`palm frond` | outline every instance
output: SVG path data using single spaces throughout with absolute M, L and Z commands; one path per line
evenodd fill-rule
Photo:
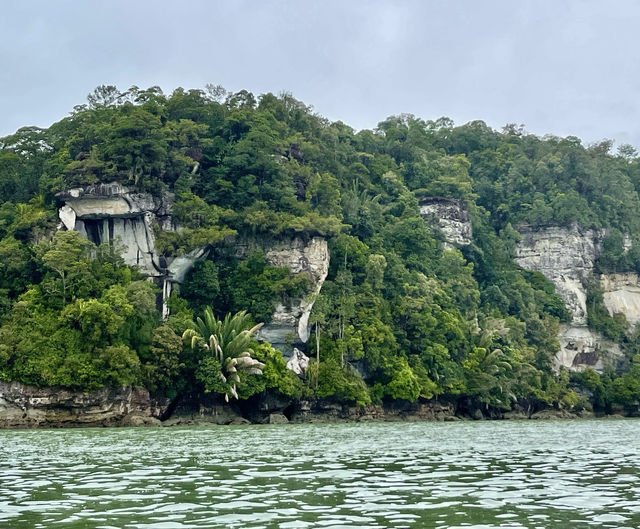
M 227 403 L 230 396 L 238 398 L 236 384 L 241 383 L 240 372 L 256 375 L 262 375 L 265 365 L 252 357 L 251 344 L 256 334 L 263 324 L 259 323 L 254 326 L 250 315 L 245 310 L 234 314 L 227 314 L 221 321 L 216 318 L 211 307 L 206 307 L 203 312 L 203 316 L 196 318 L 193 329 L 186 330 L 183 334 L 183 341 L 193 349 L 200 341 L 208 351 L 221 366 L 220 377 L 225 383 L 229 381 L 231 385 L 225 395 Z

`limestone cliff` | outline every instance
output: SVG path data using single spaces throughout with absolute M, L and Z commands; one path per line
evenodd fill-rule
M 147 193 L 135 193 L 117 183 L 108 183 L 67 190 L 56 196 L 65 203 L 59 210 L 59 218 L 66 229 L 76 231 L 97 245 L 104 243 L 119 244 L 123 250 L 122 256 L 127 264 L 138 267 L 142 273 L 150 277 L 160 277 L 166 275 L 166 267 L 156 251 L 153 224 L 157 223 L 165 229 L 171 229 L 171 219 L 170 215 L 171 199 L 170 195 L 157 198 Z
M 587 324 L 586 293 L 586 285 L 593 272 L 594 264 L 601 251 L 602 233 L 594 230 L 583 230 L 576 225 L 570 228 L 552 227 L 537 229 L 520 225 L 521 240 L 517 246 L 516 261 L 522 268 L 539 271 L 554 283 L 558 292 L 563 298 L 572 317 L 572 323 L 579 326 Z
M 602 275 L 600 280 L 603 293 L 604 303 L 610 315 L 614 315 L 620 313 L 624 314 L 631 327 L 630 330 L 634 330 L 640 320 L 640 279 L 637 273 L 625 273 L 621 274 L 610 274 Z
M 590 367 L 601 371 L 606 364 L 612 365 L 621 354 L 619 346 L 605 339 L 599 334 L 587 328 L 587 285 L 593 276 L 595 262 L 601 251 L 601 244 L 606 232 L 589 229 L 583 229 L 575 225 L 568 228 L 558 227 L 534 228 L 526 226 L 519 226 L 521 237 L 516 250 L 516 261 L 522 268 L 539 271 L 554 283 L 557 291 L 563 298 L 572 318 L 570 323 L 561 326 L 558 338 L 561 348 L 555 359 L 556 367 L 578 370 Z M 601 280 L 604 288 L 605 304 L 610 312 L 624 312 L 629 308 L 634 307 L 633 313 L 640 321 L 640 287 L 636 292 L 630 284 L 632 277 L 613 279 L 603 275 Z
M 469 213 L 463 201 L 459 199 L 454 199 L 438 197 L 423 197 L 419 201 L 420 214 L 428 225 L 437 227 L 441 230 L 445 240 L 445 249 L 450 249 L 471 244 L 472 240 L 472 230 Z
M 622 354 L 619 345 L 608 340 L 598 333 L 582 325 L 561 324 L 558 339 L 560 343 L 560 349 L 555 358 L 555 367 L 579 371 L 589 367 L 600 372 L 607 366 L 615 366 L 616 361 Z
M 116 388 L 104 388 L 92 391 L 75 391 L 54 387 L 38 388 L 15 382 L 0 381 L 0 429 L 7 428 L 71 427 L 84 426 L 172 426 L 202 424 L 216 424 L 247 423 L 234 408 L 225 404 L 220 396 L 212 395 L 204 396 L 197 400 L 179 399 L 175 401 L 165 398 L 155 399 L 145 388 L 135 388 L 128 386 Z
M 164 405 L 152 401 L 147 390 L 140 388 L 136 389 L 129 387 L 113 389 L 103 389 L 91 392 L 75 392 L 59 388 L 37 388 L 14 382 L 0 382 L 0 428 L 33 427 L 45 426 L 49 427 L 74 426 L 104 426 L 152 424 L 160 423 L 157 419 L 164 411 Z
M 171 216 L 172 195 L 166 194 L 159 198 L 147 193 L 136 193 L 116 182 L 71 189 L 57 195 L 64 203 L 59 210 L 60 225 L 69 230 L 74 230 L 98 245 L 103 243 L 118 244 L 122 249 L 122 256 L 127 264 L 138 267 L 142 273 L 153 279 L 163 287 L 163 298 L 168 297 L 176 283 L 182 283 L 196 260 L 207 256 L 209 248 L 199 248 L 183 256 L 167 257 L 159 254 L 155 246 L 154 229 L 171 230 L 178 229 Z M 287 351 L 295 344 L 305 343 L 309 337 L 308 319 L 315 299 L 328 273 L 329 255 L 326 239 L 314 237 L 307 241 L 301 237 L 274 239 L 256 237 L 235 241 L 236 255 L 241 258 L 257 250 L 264 251 L 268 264 L 289 268 L 293 274 L 303 274 L 309 277 L 309 290 L 303 298 L 292 300 L 288 305 L 278 304 L 270 322 L 261 329 L 259 338 Z
M 319 237 L 314 237 L 308 241 L 298 237 L 291 239 L 280 240 L 260 239 L 246 239 L 236 244 L 236 253 L 238 257 L 245 257 L 258 250 L 264 252 L 267 261 L 270 265 L 289 268 L 293 274 L 304 274 L 309 280 L 308 294 L 301 298 L 291 300 L 289 304 L 278 304 L 270 322 L 261 328 L 259 335 L 259 339 L 270 342 L 288 354 L 294 345 L 308 342 L 310 331 L 308 322 L 315 297 L 319 292 L 327 276 L 329 267 L 329 253 L 326 239 Z

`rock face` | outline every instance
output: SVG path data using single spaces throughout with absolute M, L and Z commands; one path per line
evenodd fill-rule
M 65 202 L 59 210 L 59 217 L 62 225 L 68 230 L 74 230 L 97 245 L 104 243 L 115 244 L 121 247 L 121 254 L 126 264 L 137 267 L 142 273 L 162 286 L 163 299 L 169 297 L 175 283 L 181 283 L 185 276 L 196 260 L 205 256 L 207 252 L 205 248 L 197 249 L 187 255 L 167 259 L 159 254 L 155 246 L 154 228 L 158 227 L 163 230 L 177 230 L 171 217 L 172 195 L 166 194 L 159 198 L 147 193 L 135 193 L 119 183 L 114 182 L 92 185 L 82 188 L 74 188 L 58 194 L 57 197 Z M 168 308 L 163 304 L 162 312 L 165 319 L 168 315 Z
M 633 331 L 640 320 L 640 279 L 637 273 L 625 273 L 623 274 L 605 274 L 601 276 L 601 285 L 603 292 L 604 304 L 611 316 L 620 313 L 624 314 Z
M 157 418 L 165 409 L 151 400 L 147 390 L 128 387 L 116 389 L 104 389 L 92 392 L 73 392 L 54 387 L 38 388 L 24 385 L 17 382 L 0 382 L 0 428 L 22 428 L 45 427 L 85 426 L 151 425 L 160 423 Z
M 273 266 L 286 267 L 294 274 L 304 274 L 309 280 L 309 287 L 307 295 L 298 299 L 292 299 L 288 305 L 278 304 L 270 322 L 261 328 L 258 336 L 260 340 L 268 341 L 286 354 L 291 352 L 293 345 L 306 343 L 310 335 L 310 331 L 308 322 L 315 298 L 319 292 L 327 276 L 329 267 L 329 253 L 326 239 L 319 237 L 313 237 L 309 242 L 300 237 L 287 240 L 260 240 L 254 239 L 241 241 L 236 244 L 236 253 L 238 257 L 243 258 L 258 250 L 264 252 L 267 262 Z
M 315 402 L 301 401 L 292 414 L 289 422 L 300 423 L 367 422 L 427 421 L 446 421 L 455 420 L 455 406 L 451 403 L 432 401 L 418 401 L 411 403 L 405 401 L 391 403 L 387 405 L 371 405 L 363 407 L 352 407 L 335 404 L 320 400 Z
M 555 357 L 555 365 L 556 369 L 562 368 L 579 371 L 589 367 L 601 373 L 606 365 L 614 365 L 616 361 L 622 354 L 620 346 L 606 339 L 600 334 L 589 329 L 585 326 L 569 325 L 564 324 L 560 326 L 558 339 L 560 343 L 560 350 Z
M 468 210 L 462 200 L 437 197 L 423 197 L 419 202 L 420 214 L 427 223 L 432 226 L 438 226 L 442 232 L 445 238 L 445 249 L 451 249 L 471 244 L 472 240 L 472 229 Z
M 572 317 L 572 323 L 576 325 L 587 325 L 586 292 L 585 286 L 592 274 L 595 261 L 600 254 L 602 234 L 594 230 L 583 230 L 575 226 L 570 228 L 550 227 L 538 230 L 520 227 L 521 240 L 517 246 L 516 263 L 526 269 L 539 271 L 554 283 L 558 292 L 563 298 Z
M 557 291 L 563 298 L 572 318 L 571 324 L 561 326 L 558 338 L 561 348 L 555 359 L 556 368 L 562 367 L 572 370 L 579 370 L 590 367 L 601 371 L 606 364 L 611 364 L 622 354 L 619 346 L 605 339 L 599 334 L 587 328 L 586 285 L 593 275 L 594 264 L 601 251 L 601 243 L 605 235 L 603 231 L 585 230 L 576 225 L 569 228 L 551 227 L 536 229 L 519 226 L 521 239 L 517 246 L 516 263 L 525 269 L 539 271 L 554 283 Z M 635 304 L 635 296 L 624 287 L 605 294 L 610 312 L 616 307 L 620 308 L 626 302 Z M 638 293 L 638 319 L 640 319 L 640 287 Z M 609 288 L 609 284 L 621 284 L 609 281 L 604 285 L 606 292 Z
M 248 423 L 231 405 L 225 404 L 220 395 L 210 394 L 201 396 L 199 399 L 181 401 L 177 406 L 170 417 L 161 424 L 165 426 L 209 425 L 212 424 L 223 425 Z
M 96 244 L 107 243 L 121 245 L 123 258 L 128 265 L 137 266 L 141 272 L 163 286 L 163 300 L 170 295 L 175 283 L 181 283 L 196 260 L 206 257 L 208 249 L 199 248 L 183 256 L 166 258 L 158 253 L 155 245 L 154 226 L 164 230 L 177 230 L 171 216 L 172 197 L 168 195 L 158 198 L 146 193 L 136 193 L 116 182 L 71 189 L 57 195 L 65 203 L 59 210 L 60 223 L 67 229 L 76 231 Z M 270 323 L 261 329 L 259 337 L 286 351 L 291 349 L 291 345 L 305 343 L 309 336 L 308 320 L 315 297 L 319 292 L 328 272 L 329 256 L 326 239 L 315 237 L 308 241 L 300 237 L 282 240 L 253 239 L 236 242 L 236 254 L 242 258 L 257 250 L 263 251 L 269 264 L 289 268 L 292 273 L 308 275 L 310 288 L 308 294 L 302 298 L 293 300 L 286 307 L 283 303 L 278 305 Z M 168 315 L 166 305 L 163 309 L 163 317 Z
M 97 245 L 104 243 L 119 244 L 123 248 L 122 257 L 128 265 L 137 266 L 141 272 L 150 277 L 160 277 L 166 275 L 165 267 L 155 249 L 154 223 L 158 223 L 163 229 L 171 229 L 171 219 L 170 215 L 171 199 L 169 195 L 157 198 L 147 193 L 135 193 L 117 183 L 108 183 L 67 190 L 56 195 L 66 203 L 59 211 L 59 218 L 66 229 L 77 231 Z

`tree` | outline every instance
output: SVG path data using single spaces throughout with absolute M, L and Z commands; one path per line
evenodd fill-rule
M 309 320 L 309 325 L 315 328 L 314 334 L 315 336 L 316 368 L 316 376 L 318 373 L 320 361 L 320 347 L 322 327 L 327 323 L 327 314 L 329 307 L 327 297 L 320 292 L 315 298 Z M 317 375 L 315 378 L 315 385 L 317 388 L 318 382 Z
M 151 350 L 151 357 L 144 367 L 145 383 L 153 390 L 158 390 L 171 397 L 175 397 L 180 380 L 181 371 L 185 366 L 181 359 L 182 345 L 182 341 L 169 325 L 163 324 L 153 330 Z
M 508 391 L 508 387 L 506 372 L 511 370 L 511 364 L 505 359 L 502 349 L 492 349 L 485 347 L 473 347 L 468 356 L 462 363 L 467 381 L 467 387 L 471 395 L 477 396 L 480 401 L 486 404 L 497 405 L 509 409 L 509 400 L 512 396 Z
M 213 261 L 207 260 L 198 260 L 194 265 L 187 275 L 186 279 L 180 289 L 180 293 L 182 297 L 188 300 L 190 307 L 197 311 L 203 310 L 206 306 L 210 305 L 220 292 L 220 286 L 218 278 L 218 270 Z
M 89 256 L 89 252 L 95 245 L 80 236 L 80 234 L 74 231 L 59 231 L 54 236 L 49 248 L 42 256 L 42 260 L 46 267 L 52 270 L 59 278 L 60 284 L 53 287 L 60 291 L 62 308 L 65 307 L 67 299 L 67 292 L 74 282 L 79 281 L 88 271 L 87 263 Z
M 206 391 L 218 391 L 222 389 L 228 403 L 230 395 L 238 399 L 237 386 L 240 382 L 239 372 L 261 375 L 265 365 L 252 357 L 252 350 L 250 346 L 253 338 L 263 323 L 252 326 L 250 316 L 244 311 L 232 315 L 228 313 L 223 320 L 218 320 L 214 315 L 211 307 L 205 307 L 202 318 L 198 317 L 192 329 L 187 329 L 183 334 L 183 341 L 192 349 L 200 348 L 208 354 L 203 360 L 197 377 L 204 382 Z M 223 387 L 221 388 L 217 381 L 222 381 Z

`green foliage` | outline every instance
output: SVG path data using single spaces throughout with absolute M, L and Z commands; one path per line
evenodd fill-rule
M 181 356 L 183 343 L 181 337 L 166 323 L 153 330 L 151 347 L 148 361 L 143 366 L 143 380 L 146 387 L 171 397 L 175 397 L 179 388 L 179 383 L 181 371 L 185 366 Z
M 203 313 L 203 318 L 197 317 L 193 328 L 185 330 L 182 336 L 183 341 L 190 349 L 203 352 L 202 362 L 196 373 L 196 377 L 203 385 L 206 392 L 214 392 L 223 393 L 228 402 L 230 395 L 238 400 L 237 386 L 241 381 L 240 374 L 253 375 L 262 375 L 265 365 L 261 362 L 252 357 L 251 341 L 262 324 L 251 326 L 251 317 L 244 312 L 240 312 L 233 315 L 229 314 L 222 320 L 216 319 L 211 308 L 206 306 Z
M 238 394 L 241 399 L 246 399 L 253 395 L 269 390 L 274 390 L 280 395 L 288 398 L 297 399 L 303 396 L 306 392 L 302 382 L 292 371 L 286 368 L 286 362 L 281 352 L 275 349 L 268 343 L 254 344 L 252 356 L 264 364 L 261 375 L 241 373 L 240 376 L 242 383 L 238 389 Z
M 304 274 L 292 274 L 288 268 L 269 265 L 263 252 L 256 251 L 240 262 L 234 258 L 215 260 L 221 263 L 218 268 L 218 294 L 209 299 L 218 315 L 238 311 L 247 311 L 257 320 L 269 322 L 278 302 L 289 305 L 292 299 L 301 298 L 308 290 L 308 277 Z M 211 285 L 214 265 L 203 265 L 191 274 L 182 292 L 192 307 L 196 307 L 201 294 L 210 295 L 214 291 L 203 288 L 199 293 L 195 292 L 194 285 L 200 285 L 204 287 L 203 282 L 208 281 Z
M 175 219 L 181 228 L 176 231 L 167 231 L 157 230 L 156 235 L 156 246 L 160 252 L 170 255 L 182 255 L 196 249 L 211 245 L 236 234 L 236 231 L 224 225 L 224 221 L 231 216 L 232 212 L 214 205 L 209 205 L 201 198 L 189 192 L 184 192 L 179 195 L 178 199 L 174 202 L 172 210 Z
M 593 282 L 589 287 L 587 294 L 588 324 L 595 330 L 601 333 L 606 337 L 614 341 L 620 341 L 624 338 L 629 325 L 624 314 L 620 313 L 611 316 L 605 306 L 603 298 L 603 293 L 600 287 Z
M 407 362 L 406 358 L 402 357 L 397 357 L 392 360 L 387 368 L 391 379 L 386 385 L 384 390 L 386 395 L 393 399 L 400 399 L 407 400 L 411 402 L 415 401 L 422 393 L 423 387 L 418 378 Z
M 498 407 L 509 409 L 511 395 L 507 392 L 509 375 L 512 368 L 511 364 L 505 359 L 504 354 L 501 349 L 490 350 L 484 347 L 474 347 L 462 363 L 467 383 L 467 390 L 471 396 L 475 396 L 482 402 Z
M 387 118 L 374 130 L 357 132 L 341 122 L 331 123 L 288 94 L 255 96 L 247 91 L 227 94 L 221 89 L 161 91 L 158 87 L 120 91 L 114 86 L 100 86 L 66 118 L 46 129 L 26 127 L 0 140 L 0 378 L 84 389 L 113 384 L 140 384 L 169 397 L 202 389 L 245 398 L 269 390 L 294 399 L 310 392 L 319 397 L 359 405 L 393 399 L 412 400 L 444 395 L 503 410 L 516 403 L 532 407 L 547 405 L 576 409 L 585 406 L 581 391 L 591 395 L 596 409 L 634 405 L 638 397 L 637 337 L 630 336 L 623 316 L 609 316 L 596 287 L 588 292 L 589 325 L 621 345 L 626 354 L 619 373 L 586 373 L 571 379 L 553 371 L 559 323 L 571 319 L 561 298 L 543 275 L 518 268 L 513 260 L 521 226 L 573 225 L 607 230 L 596 272 L 640 271 L 640 158 L 626 146 L 613 156 L 607 142 L 586 149 L 577 138 L 536 137 L 513 125 L 498 133 L 479 120 L 457 127 L 447 117 L 428 122 L 408 114 Z M 121 261 L 117 247 L 96 247 L 74 232 L 55 232 L 56 193 L 71 187 L 114 181 L 157 196 L 172 192 L 175 231 L 156 231 L 156 247 L 170 257 L 206 248 L 207 257 L 198 261 L 177 293 L 166 300 L 172 315 L 162 324 L 156 309 L 157 290 Z M 310 319 L 313 334 L 308 352 L 315 358 L 305 385 L 285 367 L 284 358 L 267 344 L 257 346 L 243 330 L 239 348 L 222 335 L 225 314 L 248 311 L 242 321 L 269 321 L 277 304 L 291 304 L 316 299 Z M 317 235 L 327 237 L 331 256 L 328 276 L 319 295 L 305 274 L 270 265 L 265 252 L 296 237 L 305 242 Z M 444 250 L 442 232 L 421 218 L 418 201 L 426 196 L 460 200 L 470 210 L 474 243 L 459 250 Z M 254 358 L 263 374 L 249 374 L 236 366 Z M 196 331 L 192 315 L 213 307 Z M 187 348 L 179 340 L 189 328 L 195 333 Z M 248 255 L 239 259 L 237 247 L 246 244 Z
M 127 385 L 141 382 L 140 356 L 145 354 L 153 327 L 157 325 L 158 317 L 155 307 L 155 292 L 147 281 L 131 281 L 131 271 L 119 261 L 81 238 L 74 232 L 57 232 L 52 240 L 33 248 L 36 264 L 45 271 L 42 281 L 21 294 L 8 313 L 0 330 L 3 351 L 0 370 L 4 378 L 21 381 L 38 386 L 54 385 L 75 388 L 95 388 L 107 385 Z
M 196 262 L 188 274 L 180 289 L 181 296 L 188 301 L 191 308 L 196 312 L 200 312 L 207 306 L 214 304 L 214 300 L 220 295 L 220 285 L 218 277 L 218 268 L 211 260 L 201 260 Z M 177 312 L 173 308 L 172 313 Z
M 371 403 L 371 398 L 368 389 L 366 385 L 358 373 L 350 369 L 341 367 L 336 360 L 331 359 L 320 364 L 318 375 L 318 385 L 316 389 L 316 396 L 323 398 L 330 398 L 342 402 L 346 402 L 360 406 L 364 406 Z

